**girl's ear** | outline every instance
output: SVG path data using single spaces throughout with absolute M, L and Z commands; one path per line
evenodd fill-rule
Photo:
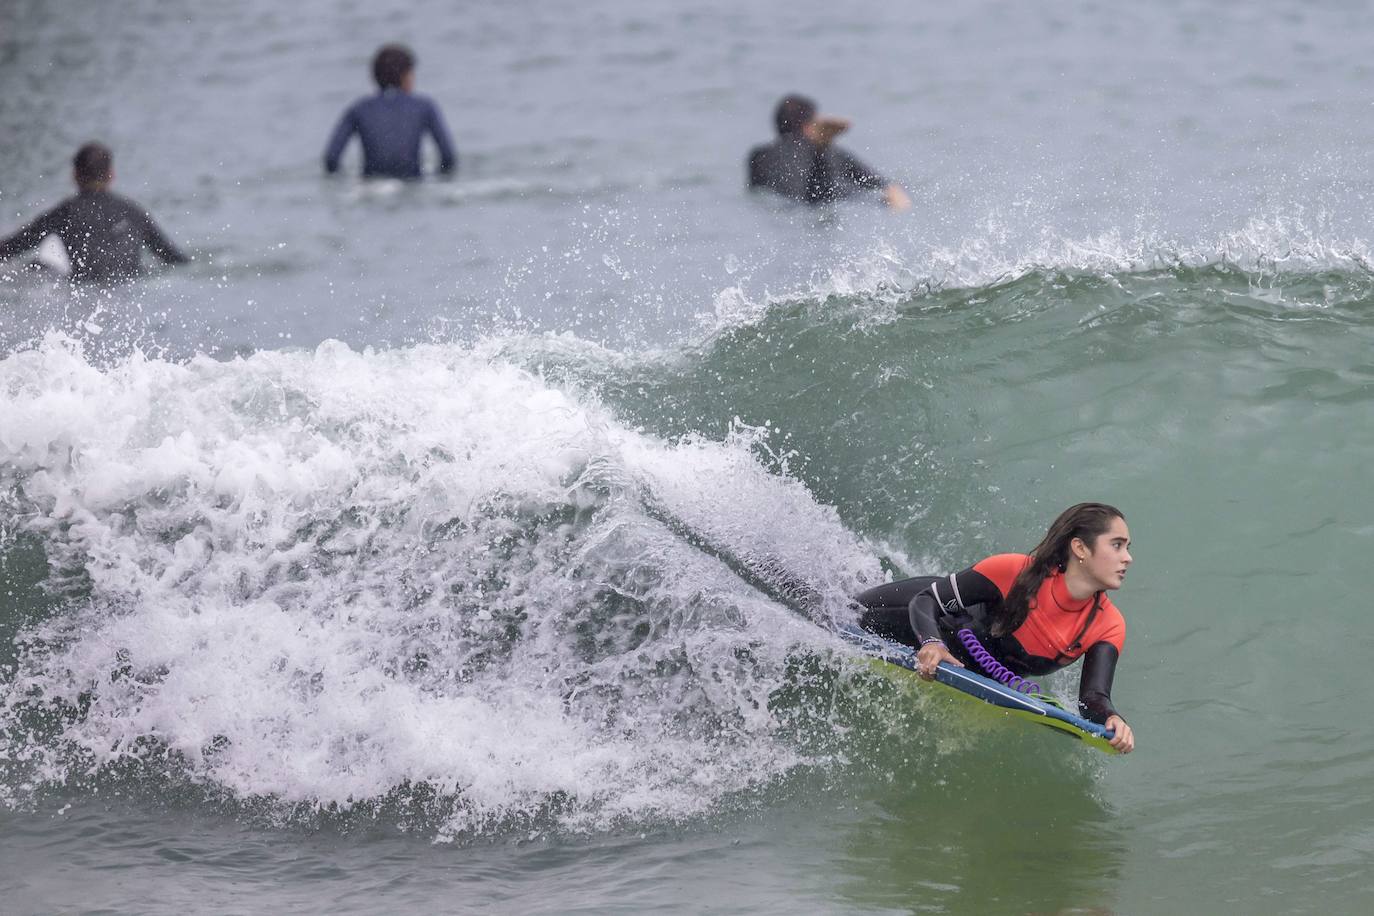
M 1081 562 L 1091 553 L 1091 550 L 1085 542 L 1079 537 L 1074 537 L 1070 543 L 1070 551 L 1073 556 L 1073 558 Z

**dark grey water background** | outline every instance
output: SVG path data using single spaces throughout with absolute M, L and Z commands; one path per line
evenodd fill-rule
M 542 644 L 457 695 L 528 715 L 513 735 L 477 715 L 462 747 L 439 740 L 431 760 L 378 724 L 366 749 L 331 770 L 312 753 L 355 699 L 347 685 L 282 700 L 286 724 L 234 737 L 264 751 L 260 770 L 205 766 L 206 794 L 164 775 L 32 784 L 23 740 L 3 744 L 0 886 L 4 912 L 1206 912 L 1362 912 L 1373 898 L 1369 734 L 1362 705 L 1371 639 L 1362 576 L 1374 535 L 1367 463 L 1374 437 L 1374 283 L 1369 270 L 1374 75 L 1369 8 L 1359 3 L 577 4 L 76 3 L 11 0 L 0 7 L 0 223 L 5 232 L 69 192 L 69 155 L 90 137 L 115 148 L 118 189 L 144 203 L 198 262 L 112 294 L 76 294 L 25 275 L 0 281 L 0 354 L 8 387 L 0 420 L 4 659 L 25 628 L 74 616 L 73 682 L 109 676 L 101 648 L 109 632 L 158 632 L 160 608 L 213 593 L 205 574 L 138 600 L 99 570 L 163 568 L 158 538 L 133 539 L 117 516 L 209 525 L 217 548 L 260 570 L 257 537 L 205 519 L 223 504 L 177 482 L 283 460 L 317 469 L 323 512 L 354 510 L 299 439 L 318 430 L 371 489 L 406 491 L 385 440 L 425 439 L 415 456 L 496 439 L 514 456 L 508 489 L 534 503 L 549 497 L 524 471 L 566 458 L 494 420 L 505 395 L 517 417 L 544 383 L 591 412 L 583 448 L 626 477 L 671 489 L 669 462 L 743 500 L 757 524 L 726 530 L 725 545 L 810 559 L 831 586 L 866 575 L 859 546 L 924 572 L 1029 544 L 1062 505 L 1102 497 L 1125 507 L 1140 549 L 1121 603 L 1132 629 L 1117 693 L 1140 736 L 1137 755 L 1105 763 L 1038 735 L 942 743 L 957 726 L 855 674 L 823 637 L 791 635 L 739 590 L 714 597 L 687 544 L 644 539 L 666 576 L 640 608 L 708 674 L 655 688 L 626 652 L 644 710 L 589 705 L 625 727 L 580 732 L 539 704 L 535 667 L 572 663 Z M 323 178 L 318 153 L 341 108 L 368 88 L 367 59 L 381 40 L 406 40 L 419 54 L 418 88 L 442 104 L 462 157 L 458 180 L 405 186 Z M 857 202 L 818 214 L 743 194 L 743 152 L 768 136 L 772 103 L 792 89 L 856 121 L 846 145 L 911 190 L 915 211 L 900 217 Z M 145 716 L 173 744 L 217 725 L 201 698 L 271 705 L 273 684 L 253 695 L 249 631 L 226 615 L 206 633 L 241 654 L 208 660 L 189 647 L 153 658 L 179 677 L 154 701 L 103 710 L 81 741 Z M 446 767 L 473 777 L 514 820 L 453 830 L 443 816 L 310 812 L 360 787 L 379 795 Z M 76 550 L 99 580 L 89 592 L 45 596 L 36 586 L 70 535 L 32 524 L 61 512 L 45 488 L 87 508 L 115 551 Z M 385 580 L 416 573 L 408 528 L 381 522 L 376 553 L 319 580 L 402 601 Z M 760 453 L 729 438 L 732 418 L 785 431 L 791 459 L 761 463 L 815 495 L 766 486 L 728 460 Z M 633 765 L 549 778 L 549 793 L 482 779 L 485 758 L 536 770 L 566 754 L 573 769 L 606 745 Z M 577 595 L 541 606 L 567 633 L 621 639 L 620 618 Z M 638 552 L 577 534 L 576 553 L 632 598 Z M 476 391 L 474 405 L 426 412 L 403 396 L 451 375 Z M 814 658 L 831 711 L 812 722 L 796 658 Z M 324 628 L 328 666 L 366 665 L 345 630 Z M 375 611 L 373 635 L 412 651 L 424 639 Z M 595 799 L 584 823 L 560 821 L 557 807 L 579 790 Z M 789 658 L 734 659 L 751 642 L 797 643 Z M 761 685 L 783 723 L 749 717 L 748 684 Z M 559 534 L 536 527 L 532 564 L 560 556 Z M 446 722 L 441 704 L 398 706 L 424 728 Z M 595 688 L 622 684 L 582 657 L 573 673 Z M 38 665 L 10 683 L 52 687 L 66 675 Z M 641 516 L 611 500 L 598 511 L 637 531 Z M 673 715 L 735 723 L 703 737 Z M 63 491 L 59 472 L 67 446 L 84 455 Z M 195 352 L 252 360 L 178 368 Z M 511 379 L 481 361 L 532 371 L 539 383 Z M 296 478 L 279 484 L 284 505 L 311 489 Z M 710 492 L 673 507 L 710 513 Z M 260 801 L 296 791 L 307 809 Z M 86 348 L 71 357 L 50 330 Z M 529 706 L 501 706 L 506 685 Z M 713 448 L 673 445 L 692 432 Z

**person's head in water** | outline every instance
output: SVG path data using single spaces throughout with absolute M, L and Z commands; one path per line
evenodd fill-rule
M 380 48 L 374 56 L 372 68 L 374 78 L 379 88 L 383 90 L 394 88 L 409 91 L 413 82 L 414 69 L 416 63 L 414 55 L 407 47 L 397 44 L 389 44 Z
M 113 179 L 112 154 L 109 148 L 98 142 L 89 142 L 79 148 L 73 159 L 73 177 L 78 188 L 83 191 L 97 191 L 106 189 Z
M 1123 514 L 1117 508 L 1101 503 L 1086 502 L 1071 506 L 1056 518 L 1041 541 L 1031 552 L 1031 562 L 1015 579 L 992 627 L 995 636 L 1010 634 L 1024 623 L 1030 609 L 1030 602 L 1044 580 L 1056 572 L 1065 573 L 1072 567 L 1096 592 L 1121 588 L 1127 566 L 1133 561 L 1129 552 L 1130 537 Z
M 798 94 L 792 94 L 783 98 L 775 108 L 774 121 L 778 134 L 782 136 L 801 135 L 808 124 L 817 117 L 817 105 L 812 99 Z

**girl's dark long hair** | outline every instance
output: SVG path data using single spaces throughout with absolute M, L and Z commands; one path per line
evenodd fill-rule
M 1064 571 L 1069 561 L 1071 544 L 1074 538 L 1080 538 L 1091 548 L 1098 536 L 1109 530 L 1114 519 L 1125 517 L 1118 509 L 1102 503 L 1086 502 L 1069 507 L 1056 518 L 1039 544 L 1030 551 L 1031 562 L 1016 578 L 992 623 L 992 635 L 1001 636 L 1011 634 L 1024 623 L 1032 607 L 1032 602 L 1043 581 L 1057 570 Z

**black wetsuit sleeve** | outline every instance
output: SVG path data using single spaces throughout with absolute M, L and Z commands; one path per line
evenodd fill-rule
M 38 217 L 8 238 L 0 242 L 0 260 L 4 260 L 33 249 L 48 235 L 57 232 L 63 224 L 67 205 L 64 203 Z
M 139 211 L 143 228 L 143 242 L 159 259 L 168 264 L 181 264 L 189 262 L 189 258 L 174 244 L 170 241 L 146 212 Z
M 458 160 L 457 153 L 446 125 L 437 105 L 431 102 L 428 107 L 426 118 L 426 126 L 439 149 L 440 157 L 439 173 L 444 174 L 450 174 L 456 170 Z
M 1079 693 L 1079 708 L 1084 717 L 1098 724 L 1104 724 L 1110 716 L 1119 714 L 1112 705 L 1111 690 L 1119 654 L 1115 646 L 1105 641 L 1093 644 L 1084 654 Z
M 324 167 L 326 172 L 330 174 L 337 172 L 343 151 L 348 141 L 357 129 L 357 124 L 354 106 L 350 106 L 344 113 L 335 128 L 328 142 L 324 156 Z
M 836 149 L 836 154 L 844 179 L 850 183 L 863 188 L 872 189 L 878 189 L 886 186 L 889 182 L 855 157 L 844 151 Z
M 944 610 L 966 609 L 974 605 L 998 603 L 1004 598 L 994 582 L 972 568 L 968 568 L 958 573 L 936 580 L 925 590 L 913 598 L 909 606 L 910 622 L 920 641 L 932 638 L 942 638 L 938 621 Z

